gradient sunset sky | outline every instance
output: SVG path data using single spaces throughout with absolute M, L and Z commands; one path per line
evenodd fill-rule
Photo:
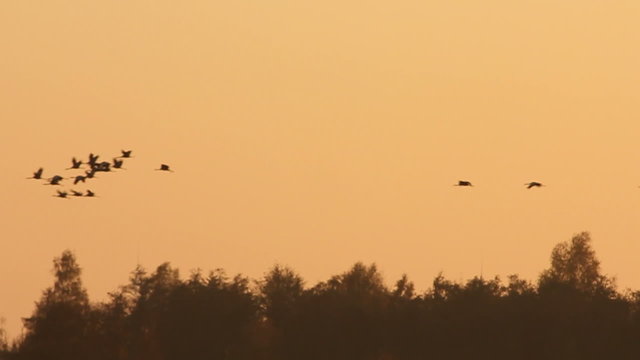
M 405 272 L 422 292 L 440 271 L 451 280 L 469 279 L 483 271 L 485 276 L 516 274 L 533 281 L 547 267 L 553 245 L 589 230 L 604 273 L 617 277 L 620 288 L 640 289 L 640 45 L 640 1 L 564 0 L 442 0 L 354 1 L 262 0 L 216 1 L 120 0 L 114 1 L 47 0 L 0 2 L 0 150 L 3 172 L 0 178 L 0 312 L 12 337 L 20 333 L 22 317 L 29 316 L 42 291 L 53 283 L 51 260 L 65 249 L 73 250 L 84 270 L 83 279 L 92 300 L 104 300 L 108 292 L 126 283 L 138 260 L 149 271 L 168 260 L 186 275 L 196 267 L 207 271 L 217 268 L 258 278 L 276 263 L 292 266 L 311 285 L 344 271 L 357 261 L 378 263 L 389 286 Z M 27 178 L 41 165 L 46 176 L 76 174 L 68 168 L 72 155 L 85 160 L 91 151 L 110 161 L 122 149 L 132 149 L 134 158 L 125 160 L 125 170 L 102 175 L 82 186 L 62 188 L 96 191 L 98 199 L 54 199 L 55 188 Z M 549 186 L 526 191 L 524 183 L 537 180 Z M 173 166 L 175 173 L 154 171 L 162 162 Z M 458 180 L 470 180 L 474 188 L 453 187 Z

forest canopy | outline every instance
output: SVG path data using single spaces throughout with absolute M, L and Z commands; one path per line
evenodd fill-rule
M 0 359 L 107 359 L 111 360 L 216 359 L 332 359 L 336 360 L 451 359 L 640 359 L 640 292 L 618 291 L 614 279 L 601 273 L 600 264 L 592 247 L 589 233 L 583 232 L 553 247 L 549 268 L 542 271 L 535 284 L 512 274 L 508 279 L 475 277 L 465 282 L 454 282 L 439 274 L 426 292 L 418 293 L 408 276 L 404 275 L 389 289 L 375 264 L 356 263 L 348 270 L 312 286 L 306 286 L 303 278 L 290 267 L 275 265 L 261 279 L 253 280 L 241 275 L 229 276 L 222 270 L 192 273 L 182 280 L 177 269 L 165 262 L 150 273 L 139 266 L 132 272 L 127 284 L 110 293 L 107 301 L 92 303 L 82 283 L 82 271 L 73 252 L 66 250 L 53 260 L 54 284 L 44 290 L 31 315 L 24 319 L 25 334 L 10 344 L 0 327 Z

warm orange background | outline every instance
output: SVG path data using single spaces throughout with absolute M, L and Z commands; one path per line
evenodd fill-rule
M 0 2 L 0 149 L 3 171 L 0 181 L 0 312 L 12 337 L 20 333 L 20 316 L 29 316 L 43 289 L 52 284 L 51 260 L 67 247 L 77 254 L 91 298 L 99 301 L 119 285 L 125 284 L 138 259 L 149 270 L 166 260 L 183 270 L 223 268 L 257 278 L 275 263 L 291 265 L 312 285 L 344 270 L 357 261 L 377 262 L 390 285 L 404 272 L 424 291 L 440 270 L 451 280 L 467 279 L 483 270 L 485 275 L 517 273 L 533 281 L 547 265 L 552 246 L 580 231 L 590 231 L 605 273 L 617 276 L 620 287 L 639 288 L 640 141 L 640 2 L 588 0 L 329 1 L 287 0 L 194 1 L 122 0 L 115 1 L 48 0 Z M 133 148 L 135 158 L 125 162 L 126 171 L 103 175 L 79 189 L 92 188 L 101 198 L 64 200 L 53 198 L 54 188 L 25 178 L 42 165 L 46 175 L 69 174 L 70 156 L 86 158 L 91 151 L 109 160 L 123 149 Z M 523 183 L 534 180 L 549 184 L 546 188 L 525 190 Z M 175 174 L 152 171 L 162 162 L 173 165 Z M 470 189 L 450 186 L 461 178 L 477 185 Z

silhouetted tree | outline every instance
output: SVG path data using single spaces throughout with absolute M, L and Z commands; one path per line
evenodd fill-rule
M 425 358 L 423 353 L 422 348 L 425 343 L 423 336 L 426 330 L 425 323 L 425 310 L 424 301 L 415 294 L 415 288 L 414 283 L 410 281 L 407 275 L 403 274 L 401 278 L 397 281 L 394 288 L 391 292 L 387 319 L 383 327 L 385 334 L 384 347 L 381 358 L 386 359 L 418 359 Z
M 262 329 L 262 335 L 268 344 L 269 351 L 271 358 L 287 359 L 293 356 L 290 352 L 290 343 L 294 330 L 293 323 L 298 314 L 298 306 L 304 290 L 304 280 L 290 268 L 276 265 L 266 274 L 262 280 L 258 282 L 259 298 L 262 313 L 264 317 L 264 321 Z
M 579 291 L 594 295 L 615 296 L 615 284 L 614 280 L 605 276 L 600 273 L 600 264 L 595 255 L 595 251 L 591 247 L 591 240 L 589 232 L 583 232 L 576 235 L 572 238 L 570 243 L 566 242 L 561 243 L 555 246 L 552 252 L 551 259 L 551 268 L 542 273 L 540 279 L 540 288 L 544 291 L 547 287 L 566 286 Z
M 265 315 L 275 326 L 279 326 L 291 314 L 295 307 L 295 304 L 302 295 L 304 283 L 303 279 L 290 268 L 276 265 L 271 270 L 258 285 L 260 296 L 261 305 Z
M 580 233 L 569 242 L 558 244 L 552 251 L 551 266 L 540 275 L 537 287 L 515 275 L 509 276 L 506 285 L 497 277 L 490 279 L 475 277 L 465 282 L 452 282 L 439 273 L 428 292 L 417 294 L 413 283 L 404 274 L 391 290 L 387 289 L 376 266 L 357 263 L 347 271 L 305 290 L 302 278 L 288 267 L 275 266 L 250 290 L 248 278 L 239 275 L 229 279 L 221 269 L 205 275 L 197 270 L 185 281 L 180 279 L 178 270 L 164 262 L 150 275 L 141 266 L 134 269 L 128 284 L 109 294 L 109 299 L 102 303 L 90 304 L 80 279 L 81 272 L 73 254 L 67 251 L 54 260 L 55 284 L 43 293 L 32 317 L 25 319 L 26 334 L 9 350 L 0 330 L 0 356 L 1 360 L 26 359 L 171 360 L 175 359 L 252 360 L 322 360 L 515 359 L 640 359 L 640 292 L 627 291 L 624 295 L 617 292 L 613 279 L 602 275 L 587 233 Z
M 130 291 L 136 295 L 129 322 L 132 339 L 128 353 L 130 359 L 252 359 L 251 343 L 259 306 L 248 286 L 249 280 L 241 276 L 228 279 L 222 270 L 212 272 L 206 278 L 199 272 L 194 272 L 187 281 L 180 281 L 178 271 L 166 263 L 159 266 L 154 273 L 148 276 L 139 268 L 131 278 Z
M 87 327 L 90 308 L 87 294 L 82 285 L 81 276 L 81 270 L 76 261 L 75 255 L 67 249 L 61 256 L 54 259 L 54 272 L 56 280 L 53 287 L 45 290 L 40 301 L 36 303 L 36 308 L 33 315 L 29 318 L 24 319 L 26 333 L 19 350 L 26 359 L 62 359 L 69 360 L 91 358 L 90 351 L 87 345 Z
M 109 294 L 110 301 L 92 306 L 89 316 L 88 322 L 89 334 L 91 347 L 94 351 L 91 359 L 100 360 L 110 360 L 127 359 L 129 355 L 130 328 L 128 326 L 128 321 L 131 309 L 131 301 L 127 298 L 125 289 L 120 289 Z
M 134 297 L 129 323 L 130 329 L 129 358 L 145 360 L 164 359 L 158 335 L 159 327 L 159 315 L 166 311 L 167 306 L 172 289 L 180 284 L 179 273 L 177 269 L 173 269 L 168 262 L 158 266 L 153 274 L 149 275 L 139 266 L 135 269 L 130 279 L 128 290 Z
M 8 358 L 9 350 L 9 345 L 6 332 L 4 328 L 5 319 L 1 317 L 0 318 L 0 359 L 3 359 Z
M 295 335 L 289 344 L 295 352 L 293 358 L 300 359 L 374 359 L 382 352 L 384 344 L 384 331 L 382 327 L 386 318 L 389 299 L 387 290 L 382 282 L 382 278 L 375 265 L 367 266 L 358 262 L 348 272 L 331 278 L 328 282 L 318 284 L 303 295 L 297 319 Z
M 542 273 L 539 280 L 540 308 L 539 314 L 540 328 L 539 342 L 545 344 L 538 357 L 547 358 L 554 356 L 569 359 L 631 358 L 628 348 L 623 341 L 629 332 L 630 306 L 617 294 L 614 280 L 601 274 L 599 264 L 591 245 L 590 233 L 584 232 L 574 236 L 571 241 L 558 244 L 552 251 L 551 260 L 551 267 Z

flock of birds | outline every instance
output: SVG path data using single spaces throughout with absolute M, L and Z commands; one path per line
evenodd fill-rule
M 84 170 L 84 173 L 65 178 L 66 177 L 57 174 L 47 178 L 43 177 L 44 169 L 41 167 L 33 173 L 33 176 L 27 179 L 43 180 L 47 182 L 43 185 L 50 185 L 61 186 L 64 179 L 72 179 L 74 186 L 81 182 L 86 183 L 87 179 L 91 179 L 95 178 L 95 174 L 99 172 L 110 172 L 118 169 L 123 169 L 124 159 L 132 158 L 132 150 L 121 150 L 121 155 L 113 158 L 112 162 L 106 161 L 98 161 L 100 155 L 89 154 L 87 162 L 74 158 L 71 159 L 71 167 L 64 170 Z M 66 191 L 57 189 L 57 194 L 53 197 L 64 198 L 68 198 L 68 196 L 79 197 L 96 197 L 95 193 L 88 188 L 84 192 L 71 189 L 70 193 Z M 161 164 L 159 168 L 154 170 L 173 172 L 169 165 Z
M 533 181 L 535 182 L 524 183 L 527 189 L 530 189 L 534 187 L 541 187 L 546 185 L 541 184 L 543 183 Z M 454 184 L 454 186 L 473 186 L 471 182 L 467 181 L 460 180 L 457 184 Z
M 73 176 L 66 179 L 73 179 L 73 186 L 81 182 L 84 184 L 87 179 L 94 179 L 96 172 L 109 172 L 115 169 L 123 169 L 124 159 L 132 158 L 132 150 L 121 150 L 121 155 L 113 158 L 112 162 L 106 161 L 98 162 L 99 156 L 90 153 L 86 162 L 73 157 L 71 160 L 71 166 L 65 170 L 77 169 L 81 170 L 84 164 L 86 167 L 83 174 Z M 44 185 L 62 185 L 61 182 L 66 178 L 60 175 L 54 175 L 48 178 L 43 178 L 43 168 L 41 167 L 33 173 L 33 176 L 27 179 L 45 180 L 48 182 Z M 79 197 L 96 197 L 95 193 L 88 188 L 83 192 L 72 189 L 69 192 L 62 190 L 57 190 L 57 194 L 53 197 L 64 198 L 68 198 L 68 196 Z M 544 186 L 542 183 L 533 181 L 525 184 L 527 189 Z M 461 180 L 453 186 L 459 186 L 470 187 L 474 185 L 469 181 Z M 173 172 L 168 164 L 161 164 L 159 168 L 153 170 Z

